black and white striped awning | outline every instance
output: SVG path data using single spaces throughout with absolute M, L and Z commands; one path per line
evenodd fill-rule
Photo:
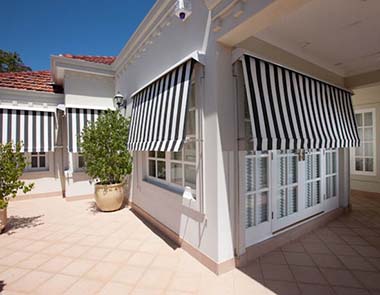
M 194 60 L 190 59 L 183 63 L 158 79 L 133 96 L 130 132 L 127 146 L 129 150 L 136 151 L 179 151 L 185 139 L 185 125 L 189 93 L 190 88 L 192 71 L 194 64 Z
M 55 115 L 54 111 L 42 111 L 30 110 L 12 109 L 0 108 L 0 135 L 1 143 L 5 144 L 12 141 L 13 143 L 22 142 L 21 152 L 45 152 L 54 151 L 55 127 Z
M 95 122 L 102 111 L 102 110 L 87 109 L 81 108 L 66 108 L 67 124 L 68 148 L 68 152 L 76 153 L 80 152 L 79 142 L 81 133 L 84 127 L 91 122 Z
M 291 70 L 245 54 L 242 59 L 244 76 L 253 136 L 254 150 L 274 150 L 328 148 L 350 147 L 359 145 L 359 138 L 356 126 L 350 92 Z

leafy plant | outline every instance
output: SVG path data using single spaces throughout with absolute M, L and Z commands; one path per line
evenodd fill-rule
M 19 190 L 21 190 L 26 193 L 32 190 L 34 183 L 26 185 L 24 181 L 19 180 L 24 170 L 27 165 L 27 163 L 22 152 L 20 152 L 21 148 L 21 144 L 16 142 L 15 146 L 12 142 L 8 142 L 10 143 L 2 144 L 0 142 L 0 209 L 4 209 L 7 208 L 10 198 L 14 198 Z
M 109 184 L 122 183 L 126 175 L 130 174 L 132 170 L 132 157 L 128 150 L 126 145 L 128 137 L 129 127 L 129 120 L 116 111 L 107 110 L 98 117 L 97 121 L 89 124 L 82 131 L 79 142 L 86 165 L 86 171 L 88 175 L 99 183 L 105 185 Z

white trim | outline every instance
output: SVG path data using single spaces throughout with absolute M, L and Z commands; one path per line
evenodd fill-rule
M 92 110 L 90 109 L 97 110 L 109 110 L 107 109 L 115 110 L 115 108 L 114 106 L 110 107 L 103 107 L 95 105 L 89 106 L 91 105 L 80 105 L 70 104 L 66 104 L 65 107 L 65 109 L 70 108 L 81 109 L 85 109 Z M 66 110 L 65 111 L 66 113 Z
M 377 131 L 376 120 L 376 108 L 364 108 L 362 109 L 354 109 L 354 113 L 356 117 L 356 114 L 372 113 L 372 117 L 373 121 L 372 125 L 373 133 L 373 172 L 365 171 L 358 171 L 357 172 L 355 163 L 356 153 L 355 151 L 356 147 L 350 149 L 350 158 L 351 164 L 350 171 L 352 175 L 371 176 L 377 176 L 377 140 L 376 135 Z M 361 156 L 363 157 L 358 156 L 357 158 L 362 158 L 363 160 L 365 159 L 365 155 Z M 361 139 L 360 141 L 361 143 L 360 147 L 361 146 L 364 139 Z M 366 126 L 362 126 L 360 127 L 364 127 Z M 365 165 L 364 162 L 363 165 Z
M 0 102 L 0 108 L 3 109 L 21 110 L 32 111 L 50 112 L 55 113 L 56 111 L 56 107 L 46 106 L 48 107 L 36 107 L 25 105 L 24 106 L 20 105 L 1 104 Z
M 205 65 L 205 55 L 199 51 L 193 51 L 193 52 L 173 65 L 160 74 L 154 78 L 152 79 L 143 86 L 138 89 L 131 94 L 130 97 L 132 97 L 148 86 L 161 77 L 165 75 L 177 67 L 185 62 L 190 59 L 194 59 L 195 60 L 203 65 Z
M 268 58 L 261 55 L 245 49 L 241 48 L 236 48 L 232 53 L 232 64 L 239 60 L 244 56 L 242 55 L 248 55 L 252 57 L 257 58 L 262 60 L 273 64 L 287 69 L 298 73 L 308 77 L 324 83 L 342 90 L 351 93 L 353 96 L 353 91 L 332 83 L 309 74 L 296 69 L 295 68 L 284 65 L 269 59 Z

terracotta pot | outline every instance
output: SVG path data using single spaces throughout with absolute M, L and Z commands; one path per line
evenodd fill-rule
M 7 224 L 7 208 L 3 208 L 5 209 L 0 209 L 0 233 L 1 233 Z
M 104 185 L 95 184 L 95 198 L 96 204 L 99 210 L 107 212 L 116 210 L 120 209 L 123 203 L 124 199 L 124 183 L 118 183 L 120 184 Z

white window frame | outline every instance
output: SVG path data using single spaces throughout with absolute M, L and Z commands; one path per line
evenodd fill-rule
M 184 196 L 196 200 L 200 195 L 200 182 L 201 174 L 200 176 L 201 155 L 200 136 L 201 132 L 200 128 L 201 124 L 199 90 L 199 86 L 193 77 L 191 84 L 191 91 L 189 95 L 195 94 L 195 107 L 189 107 L 188 111 L 195 110 L 195 130 L 196 134 L 186 134 L 185 142 L 180 152 L 182 153 L 182 160 L 178 160 L 172 159 L 172 152 L 165 152 L 165 158 L 157 158 L 157 151 L 154 157 L 149 156 L 149 152 L 145 152 L 145 180 L 147 180 L 153 184 L 160 184 L 167 189 L 182 193 L 185 192 Z M 189 165 L 195 166 L 196 176 L 196 185 L 195 189 L 179 185 L 175 183 L 171 182 L 171 163 L 175 163 L 182 164 L 182 176 L 183 184 L 185 183 L 184 166 Z M 196 157 L 195 162 L 185 161 L 184 158 L 184 148 L 186 144 L 191 142 L 195 142 L 195 153 Z M 157 161 L 161 161 L 165 162 L 165 180 L 157 177 Z M 149 173 L 149 160 L 156 160 L 156 177 L 150 176 Z M 196 72 L 195 70 L 194 70 L 194 77 Z
M 355 117 L 357 113 L 358 114 L 362 114 L 363 117 L 365 112 L 366 113 L 372 113 L 372 122 L 373 138 L 372 143 L 373 141 L 373 170 L 372 172 L 368 171 L 364 171 L 356 170 L 356 158 L 362 158 L 364 161 L 366 157 L 365 155 L 360 156 L 356 156 L 356 148 L 351 148 L 351 174 L 354 175 L 373 176 L 377 176 L 377 168 L 376 137 L 376 109 L 374 108 L 368 108 L 364 109 L 361 109 L 355 110 Z M 360 141 L 361 147 L 364 143 L 368 143 L 368 141 L 365 141 L 363 137 Z M 363 128 L 366 126 L 361 126 L 357 128 Z M 365 164 L 365 160 L 363 164 L 364 166 Z
M 32 155 L 32 152 L 25 152 L 24 155 L 28 164 L 24 171 L 27 172 L 42 172 L 49 171 L 49 162 L 50 152 L 44 152 L 45 163 L 45 167 L 39 167 L 40 160 L 39 160 L 42 156 L 40 152 L 36 152 L 38 153 L 36 155 Z M 31 167 L 32 157 L 37 157 L 38 161 L 37 160 L 38 166 L 38 167 Z

